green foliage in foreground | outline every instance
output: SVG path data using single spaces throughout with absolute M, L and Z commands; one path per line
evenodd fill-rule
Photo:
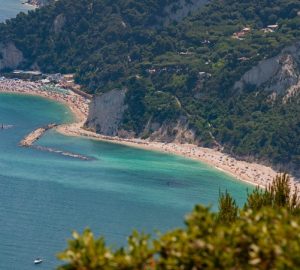
M 67 250 L 58 255 L 60 259 L 67 261 L 66 265 L 60 267 L 59 270 L 106 270 L 117 269 L 121 270 L 166 269 L 174 270 L 181 269 L 271 269 L 300 269 L 300 217 L 299 212 L 300 206 L 297 191 L 292 192 L 289 183 L 289 176 L 281 175 L 275 178 L 270 187 L 265 190 L 257 189 L 248 195 L 247 201 L 243 209 L 238 209 L 235 202 L 228 193 L 222 194 L 219 201 L 219 212 L 215 213 L 205 207 L 198 205 L 187 218 L 185 228 L 171 231 L 153 240 L 150 236 L 134 232 L 128 239 L 127 247 L 116 250 L 107 247 L 103 238 L 95 239 L 91 231 L 86 229 L 82 235 L 74 233 Z

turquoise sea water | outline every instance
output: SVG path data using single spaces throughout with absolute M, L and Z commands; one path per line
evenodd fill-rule
M 11 124 L 13 128 L 0 131 L 0 269 L 15 270 L 28 270 L 36 268 L 47 270 L 54 269 L 57 264 L 55 254 L 66 247 L 66 239 L 70 237 L 73 229 L 81 231 L 88 226 L 98 235 L 104 235 L 109 243 L 116 246 L 124 243 L 128 234 L 135 228 L 149 232 L 158 229 L 162 231 L 179 226 L 183 226 L 183 219 L 186 213 L 192 210 L 194 204 L 199 203 L 216 206 L 219 191 L 228 190 L 241 204 L 244 200 L 248 186 L 222 173 L 202 164 L 176 156 L 142 150 L 119 145 L 71 137 L 65 137 L 50 130 L 37 144 L 94 157 L 92 161 L 78 160 L 52 153 L 18 147 L 18 142 L 28 133 L 39 126 L 53 122 L 59 123 L 71 121 L 72 117 L 69 111 L 63 106 L 54 102 L 37 97 L 21 96 L 0 93 L 0 123 Z M 31 263 L 36 256 L 46 259 L 42 265 L 36 267 Z
M 22 4 L 22 1 L 20 0 L 0 0 L 0 22 L 2 22 L 6 20 L 7 19 L 15 17 L 20 11 L 26 12 L 30 9 L 32 9 L 32 8 L 26 5 Z

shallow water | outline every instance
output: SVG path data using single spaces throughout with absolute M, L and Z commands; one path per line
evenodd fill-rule
M 15 17 L 20 11 L 26 12 L 30 9 L 32 9 L 31 7 L 26 5 L 22 4 L 23 1 L 19 0 L 0 0 L 0 22 L 4 22 L 7 19 Z
M 58 154 L 18 147 L 18 143 L 24 136 L 35 128 L 53 122 L 58 123 L 72 121 L 72 115 L 65 107 L 54 102 L 37 97 L 0 94 L 0 123 L 13 125 L 13 128 L 0 131 L 0 269 L 33 270 L 32 260 L 37 256 L 46 259 L 40 269 L 53 269 L 57 264 L 55 254 L 66 247 L 65 240 L 69 238 L 73 229 L 81 231 L 88 226 L 98 235 L 104 235 L 109 243 L 116 246 L 124 243 L 128 234 L 135 228 L 149 232 L 158 229 L 162 231 L 183 225 L 183 218 L 193 207 L 197 203 L 216 206 L 219 191 L 229 190 L 241 205 L 244 200 L 248 186 L 206 165 L 176 156 L 142 150 L 119 145 L 72 137 L 66 137 L 53 131 L 48 132 L 36 145 L 54 148 L 93 157 L 93 161 L 84 161 L 62 156 Z

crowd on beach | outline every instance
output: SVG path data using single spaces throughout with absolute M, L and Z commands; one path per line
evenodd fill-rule
M 50 87 L 45 87 L 42 83 L 38 82 L 26 81 L 17 79 L 13 79 L 1 78 L 0 83 L 0 93 L 3 92 L 15 93 L 32 95 L 36 95 L 51 99 L 65 104 L 72 110 L 78 121 L 84 121 L 88 115 L 89 107 L 90 100 L 70 90 L 60 89 L 54 87 L 56 86 Z
M 265 187 L 272 182 L 277 173 L 272 168 L 268 167 L 255 163 L 251 163 L 235 159 L 226 154 L 216 150 L 207 148 L 199 147 L 198 146 L 185 144 L 186 145 L 167 144 L 162 146 L 165 152 L 173 153 L 177 153 L 193 159 L 197 159 L 214 166 L 220 170 L 224 171 L 231 174 L 237 178 L 258 186 Z
M 135 147 L 138 147 L 150 150 L 156 150 L 168 153 L 176 154 L 204 162 L 216 168 L 232 175 L 236 178 L 261 187 L 267 187 L 275 177 L 277 172 L 271 168 L 257 163 L 252 163 L 235 159 L 233 157 L 214 149 L 205 148 L 190 144 L 164 143 L 132 138 L 130 139 L 125 139 L 117 137 L 104 136 L 91 131 L 85 130 L 83 127 L 88 115 L 90 100 L 70 90 L 62 90 L 55 91 L 55 88 L 49 90 L 49 87 L 45 88 L 42 83 L 2 78 L 0 81 L 0 92 L 20 93 L 33 95 L 37 95 L 52 99 L 65 104 L 71 109 L 77 118 L 75 123 L 62 125 L 55 127 L 57 131 L 66 135 L 73 136 L 83 136 L 92 139 L 109 141 L 124 144 Z M 294 183 L 300 191 L 300 184 L 296 180 Z

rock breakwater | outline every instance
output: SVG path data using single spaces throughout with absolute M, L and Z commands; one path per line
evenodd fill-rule
M 36 141 L 40 139 L 41 136 L 48 130 L 53 128 L 57 126 L 57 124 L 50 124 L 44 127 L 39 128 L 35 130 L 29 134 L 20 142 L 20 146 L 25 147 L 29 147 L 33 145 Z

